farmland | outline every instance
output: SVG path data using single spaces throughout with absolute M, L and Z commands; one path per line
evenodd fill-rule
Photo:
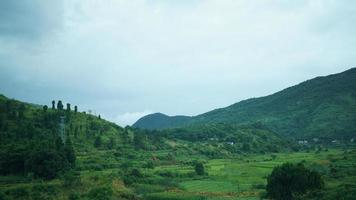
M 275 166 L 288 162 L 296 163 L 301 162 L 310 168 L 321 173 L 326 183 L 324 196 L 333 197 L 335 191 L 348 185 L 351 189 L 355 187 L 354 183 L 356 179 L 355 166 L 356 162 L 356 151 L 352 150 L 344 151 L 337 149 L 325 149 L 321 151 L 263 154 L 251 154 L 237 155 L 233 158 L 225 159 L 208 159 L 200 160 L 205 166 L 205 175 L 196 175 L 193 166 L 190 161 L 194 162 L 195 158 L 181 156 L 178 160 L 169 161 L 159 160 L 153 161 L 153 166 L 147 166 L 147 162 L 151 160 L 152 156 L 162 156 L 170 153 L 165 151 L 141 152 L 136 155 L 137 157 L 130 161 L 115 157 L 113 151 L 95 151 L 78 153 L 77 177 L 73 180 L 68 180 L 64 177 L 45 182 L 30 179 L 25 177 L 7 176 L 1 177 L 1 190 L 10 197 L 14 198 L 37 195 L 45 199 L 65 199 L 72 197 L 96 199 L 101 195 L 107 195 L 116 198 L 127 198 L 160 199 L 193 199 L 229 200 L 238 199 L 248 200 L 259 199 L 265 192 L 266 178 Z M 137 169 L 139 174 L 132 175 L 129 169 Z M 86 156 L 89 152 L 90 157 Z M 129 181 L 124 178 L 128 177 Z

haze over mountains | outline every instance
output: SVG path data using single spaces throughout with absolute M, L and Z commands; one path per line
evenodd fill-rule
M 282 135 L 297 137 L 315 137 L 319 136 L 332 137 L 343 137 L 347 138 L 355 136 L 356 132 L 356 68 L 352 68 L 344 72 L 323 77 L 318 77 L 304 82 L 271 95 L 263 97 L 250 99 L 239 102 L 224 108 L 217 109 L 203 114 L 191 117 L 185 116 L 175 116 L 171 117 L 161 113 L 157 113 L 145 116 L 138 120 L 133 126 L 134 127 L 149 129 L 163 129 L 205 124 L 221 123 L 234 124 L 248 124 L 259 123 Z

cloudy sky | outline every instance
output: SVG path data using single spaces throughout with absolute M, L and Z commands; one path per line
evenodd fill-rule
M 29 102 L 49 105 L 52 99 L 58 99 L 78 105 L 81 110 L 92 110 L 106 118 L 121 125 L 131 124 L 141 116 L 154 112 L 161 112 L 171 115 L 196 115 L 219 107 L 223 107 L 247 98 L 267 95 L 310 78 L 317 76 L 340 72 L 356 66 L 356 1 L 348 0 L 300 0 L 296 1 L 282 0 L 107 0 L 65 0 L 61 1 L 33 0 L 10 1 L 0 1 L 0 92 L 7 96 Z

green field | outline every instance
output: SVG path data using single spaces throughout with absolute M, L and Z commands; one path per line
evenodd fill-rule
M 305 164 L 325 174 L 324 178 L 326 179 L 327 187 L 332 187 L 340 181 L 327 176 L 328 167 L 333 160 L 343 158 L 343 152 L 339 150 L 330 150 L 326 152 L 316 153 L 282 153 L 274 154 L 274 159 L 269 155 L 251 155 L 243 157 L 239 159 L 218 159 L 208 160 L 205 166 L 208 174 L 208 176 L 193 179 L 179 180 L 179 190 L 170 192 L 172 194 L 176 193 L 178 197 L 180 193 L 187 193 L 199 196 L 199 195 L 208 197 L 208 199 L 259 199 L 259 195 L 264 192 L 264 187 L 266 183 L 266 177 L 272 170 L 276 166 L 286 162 L 305 162 Z M 164 169 L 168 169 L 175 172 L 184 172 L 189 171 L 176 164 L 172 166 L 165 166 Z M 355 160 L 347 161 L 343 161 L 339 160 L 344 163 L 344 167 L 355 165 Z M 356 178 L 355 176 L 351 178 L 344 177 L 343 181 L 348 178 L 351 183 Z M 167 191 L 161 194 L 163 195 L 167 195 Z
M 332 149 L 318 152 L 301 152 L 266 154 L 251 154 L 228 159 L 207 159 L 203 161 L 207 175 L 199 176 L 195 174 L 193 166 L 183 162 L 192 158 L 182 156 L 171 163 L 161 162 L 154 167 L 147 168 L 143 165 L 154 155 L 164 155 L 170 152 L 163 151 L 140 152 L 137 157 L 130 161 L 131 168 L 138 168 L 142 174 L 141 178 L 132 183 L 128 184 L 123 180 L 124 169 L 123 165 L 127 160 L 115 157 L 112 151 L 103 151 L 79 152 L 77 170 L 80 174 L 80 183 L 70 187 L 65 187 L 63 178 L 44 182 L 23 177 L 7 176 L 0 177 L 0 188 L 4 193 L 17 198 L 24 198 L 26 193 L 30 195 L 34 193 L 35 188 L 40 188 L 41 199 L 68 199 L 69 195 L 77 194 L 78 198 L 89 199 L 101 199 L 99 198 L 91 198 L 87 195 L 95 188 L 109 188 L 112 193 L 113 199 L 133 195 L 132 199 L 199 199 L 224 200 L 243 199 L 247 200 L 258 199 L 265 192 L 266 178 L 271 172 L 274 167 L 286 162 L 302 162 L 308 167 L 321 173 L 326 183 L 326 191 L 335 191 L 342 185 L 349 184 L 353 192 L 356 175 L 355 169 L 356 161 L 356 151 Z M 331 174 L 330 170 L 331 166 L 337 167 L 337 174 Z M 99 165 L 104 162 L 106 166 Z

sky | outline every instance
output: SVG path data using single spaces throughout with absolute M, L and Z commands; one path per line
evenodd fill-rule
M 348 0 L 300 0 L 296 1 L 282 0 L 107 0 L 60 0 L 56 1 L 38 0 L 23 0 L 19 1 L 0 1 L 0 93 L 9 97 L 32 103 L 49 105 L 53 99 L 71 103 L 78 106 L 81 111 L 90 111 L 123 126 L 132 124 L 139 118 L 150 113 L 161 112 L 170 115 L 197 115 L 216 108 L 224 107 L 248 98 L 268 95 L 311 78 L 340 72 L 356 66 L 356 1 Z

